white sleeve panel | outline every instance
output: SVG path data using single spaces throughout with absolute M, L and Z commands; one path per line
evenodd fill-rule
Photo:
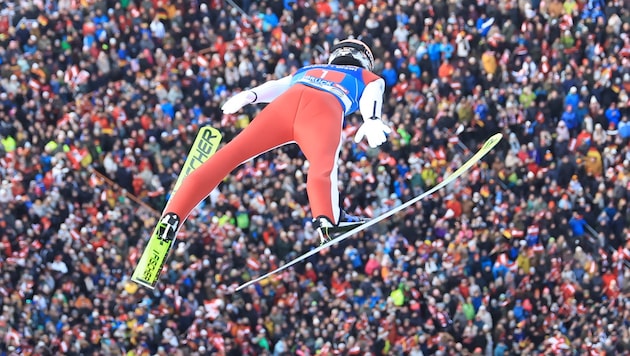
M 378 80 L 371 82 L 367 84 L 359 101 L 359 109 L 362 115 L 364 120 L 374 117 L 381 118 L 382 113 L 382 109 L 383 95 L 385 88 L 385 83 L 383 79 L 379 78 Z
M 252 103 L 268 103 L 272 101 L 283 93 L 289 89 L 291 82 L 292 76 L 287 76 L 277 80 L 271 80 L 254 88 L 250 90 L 256 95 L 256 100 Z

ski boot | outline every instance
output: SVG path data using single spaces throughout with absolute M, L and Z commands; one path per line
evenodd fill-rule
M 330 219 L 325 216 L 319 216 L 313 220 L 313 227 L 317 230 L 320 237 L 320 244 L 324 244 L 335 238 L 335 236 L 351 230 L 367 221 L 365 218 L 350 215 L 342 210 L 338 224 L 333 224 Z

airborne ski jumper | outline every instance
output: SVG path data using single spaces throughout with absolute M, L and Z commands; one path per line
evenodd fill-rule
M 160 220 L 163 240 L 173 240 L 177 232 L 194 207 L 200 203 L 237 166 L 263 153 L 283 145 L 296 142 L 310 164 L 307 182 L 307 192 L 315 226 L 323 243 L 332 234 L 365 222 L 362 218 L 348 215 L 340 209 L 337 186 L 338 160 L 342 143 L 342 130 L 345 117 L 357 111 L 363 116 L 363 123 L 355 135 L 356 143 L 365 138 L 371 147 L 377 147 L 387 140 L 386 134 L 392 130 L 381 119 L 382 102 L 385 85 L 384 80 L 372 72 L 374 60 L 371 50 L 365 43 L 354 39 L 346 39 L 332 46 L 328 64 L 305 66 L 292 75 L 276 80 L 269 81 L 255 88 L 243 91 L 230 98 L 222 107 L 224 114 L 233 114 L 246 105 L 257 103 L 269 103 L 243 131 L 187 176 L 175 194 L 171 196 L 169 203 Z

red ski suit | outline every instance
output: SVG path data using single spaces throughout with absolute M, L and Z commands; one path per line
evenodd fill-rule
M 269 103 L 243 131 L 221 148 L 210 158 L 186 177 L 176 193 L 171 197 L 166 213 L 176 213 L 183 221 L 195 206 L 208 196 L 231 171 L 241 164 L 263 153 L 279 146 L 296 142 L 310 164 L 307 179 L 307 190 L 312 216 L 327 216 L 334 224 L 338 221 L 340 213 L 339 196 L 337 185 L 338 161 L 342 140 L 343 117 L 360 109 L 364 119 L 374 116 L 380 117 L 384 84 L 382 79 L 369 71 L 355 67 L 328 65 L 320 65 L 302 68 L 292 76 L 269 82 L 250 90 L 254 98 L 248 102 L 265 102 Z

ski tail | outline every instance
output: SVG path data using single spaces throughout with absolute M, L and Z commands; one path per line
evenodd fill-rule
M 132 275 L 131 280 L 150 289 L 154 289 L 157 283 L 171 248 L 175 240 L 175 235 L 171 238 L 165 238 L 163 222 L 159 221 L 154 230 L 142 254 Z M 163 212 L 167 212 L 170 199 L 180 187 L 185 177 L 202 164 L 215 153 L 222 138 L 221 134 L 217 129 L 207 126 L 200 129 L 191 148 L 180 173 L 171 192 Z M 183 221 L 178 223 L 180 226 Z
M 424 193 L 413 198 L 399 206 L 384 213 L 375 218 L 371 219 L 347 232 L 315 248 L 281 266 L 276 269 L 254 279 L 242 284 L 234 290 L 239 291 L 258 282 L 266 279 L 306 259 L 318 253 L 322 250 L 340 242 L 374 225 L 407 208 L 440 190 L 444 188 L 464 174 L 492 150 L 501 140 L 503 135 L 498 133 L 489 138 L 479 150 L 467 161 L 454 172 L 432 188 Z

